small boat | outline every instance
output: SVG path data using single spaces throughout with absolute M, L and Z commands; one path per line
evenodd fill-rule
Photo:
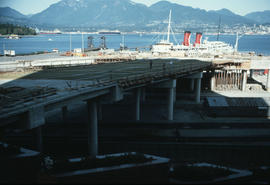
M 15 34 L 12 34 L 6 37 L 8 39 L 20 39 L 21 37 Z
M 52 41 L 51 37 L 50 39 L 49 37 L 48 41 Z
M 121 34 L 121 32 L 117 30 L 110 31 L 106 30 L 103 30 L 98 32 L 100 34 Z

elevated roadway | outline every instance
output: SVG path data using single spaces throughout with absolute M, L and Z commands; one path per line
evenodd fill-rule
M 136 120 L 140 120 L 140 100 L 143 93 L 142 88 L 146 86 L 150 87 L 155 86 L 168 89 L 168 120 L 173 120 L 173 112 L 176 82 L 177 78 L 190 78 L 196 81 L 196 101 L 200 103 L 200 87 L 202 75 L 202 71 L 212 66 L 212 62 L 196 60 L 162 59 L 157 60 L 140 60 L 125 62 L 65 67 L 47 67 L 42 69 L 17 72 L 1 73 L 0 78 L 1 82 L 0 89 L 1 100 L 0 105 L 0 127 L 10 126 L 15 123 L 14 128 L 23 130 L 28 129 L 36 129 L 40 151 L 42 141 L 41 128 L 45 123 L 45 113 L 56 108 L 62 108 L 64 116 L 66 114 L 67 106 L 77 101 L 85 101 L 88 103 L 89 121 L 89 153 L 94 156 L 97 154 L 97 137 L 98 109 L 100 100 L 115 102 L 122 100 L 125 93 L 129 91 L 135 91 L 136 95 L 136 105 L 135 114 Z

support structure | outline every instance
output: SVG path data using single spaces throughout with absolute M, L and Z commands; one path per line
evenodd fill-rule
M 193 92 L 194 90 L 194 79 L 191 78 L 190 81 L 190 91 Z
M 270 92 L 270 69 L 268 69 L 267 77 L 266 88 L 267 91 Z
M 135 106 L 135 120 L 138 121 L 140 120 L 140 111 L 141 111 L 140 109 L 141 105 L 140 107 L 141 99 L 141 88 L 137 88 L 135 91 L 135 94 L 136 98 L 135 96 L 136 101 Z
M 174 100 L 173 100 L 175 104 L 177 97 L 177 91 L 175 86 L 173 89 L 174 93 L 173 91 L 174 94 L 173 95 Z
M 65 123 L 66 123 L 68 119 L 67 120 L 68 111 L 67 106 L 63 106 L 65 107 L 62 107 L 62 118 L 64 122 Z
M 244 91 L 245 91 L 246 87 L 247 79 L 247 72 L 248 71 L 244 70 L 242 72 L 243 80 L 242 78 L 242 82 L 241 86 L 242 84 L 241 90 Z
M 146 87 L 143 87 L 141 91 L 142 91 L 141 94 L 142 103 L 143 102 L 145 102 L 146 98 Z
M 100 100 L 97 102 L 97 106 L 98 110 L 97 109 L 98 113 L 97 111 L 98 118 L 98 121 L 102 121 L 102 104 Z
M 175 92 L 173 87 L 172 87 L 167 90 L 169 90 L 168 97 L 168 120 L 173 120 L 174 105 L 174 92 Z
M 215 89 L 216 84 L 215 71 L 213 70 L 211 74 L 210 88 L 211 91 L 214 91 Z
M 252 69 L 250 69 L 250 78 L 253 78 L 254 70 Z
M 90 100 L 87 102 L 88 112 L 88 150 L 90 157 L 96 157 L 98 153 L 98 128 L 97 111 L 97 104 L 96 100 Z
M 168 90 L 168 97 L 167 102 L 168 100 L 167 107 L 167 119 L 169 120 L 173 120 L 174 106 L 175 101 L 176 97 L 175 93 L 176 91 L 176 84 L 177 80 L 176 79 L 173 79 L 166 81 L 156 85 L 156 87 L 161 88 L 169 89 Z
M 35 146 L 36 150 L 40 152 L 43 152 L 43 146 L 42 131 L 42 126 L 41 126 L 34 128 L 33 131 Z
M 196 103 L 200 103 L 200 99 L 201 85 L 201 80 L 203 76 L 203 73 L 201 72 L 194 74 L 187 77 L 185 78 L 191 79 L 195 80 L 195 101 Z M 191 83 L 193 83 L 192 80 L 191 81 Z
M 200 103 L 200 99 L 201 85 L 201 78 L 197 78 L 196 81 L 195 96 L 196 96 L 195 99 L 196 103 Z

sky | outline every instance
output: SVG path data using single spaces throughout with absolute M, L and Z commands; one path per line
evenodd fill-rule
M 207 10 L 218 10 L 224 8 L 226 8 L 237 14 L 242 15 L 246 15 L 246 14 L 251 12 L 258 11 L 270 10 L 270 0 L 168 0 L 168 1 L 186 6 L 190 6 L 194 8 L 199 8 Z M 50 5 L 59 1 L 61 0 L 0 0 L 0 7 L 4 7 L 8 6 L 26 15 L 29 14 L 33 14 L 38 13 L 44 10 L 50 6 Z M 146 5 L 149 6 L 154 3 L 158 2 L 160 0 L 131 0 L 134 2 L 141 3 Z

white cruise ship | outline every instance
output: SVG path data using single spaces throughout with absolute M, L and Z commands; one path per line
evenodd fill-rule
M 170 42 L 171 22 L 171 12 L 170 10 L 168 27 L 167 40 L 161 40 L 161 41 L 157 43 L 152 45 L 151 48 L 152 53 L 174 53 L 178 55 L 188 56 L 193 55 L 209 54 L 212 55 L 229 54 L 233 53 L 235 51 L 233 47 L 230 45 L 224 42 L 220 41 L 208 41 L 207 37 L 202 43 L 202 33 L 198 32 L 196 34 L 196 39 L 194 44 L 191 44 L 190 41 L 191 32 L 187 31 L 185 31 L 184 36 L 184 41 L 180 44 L 174 45 L 174 44 Z

